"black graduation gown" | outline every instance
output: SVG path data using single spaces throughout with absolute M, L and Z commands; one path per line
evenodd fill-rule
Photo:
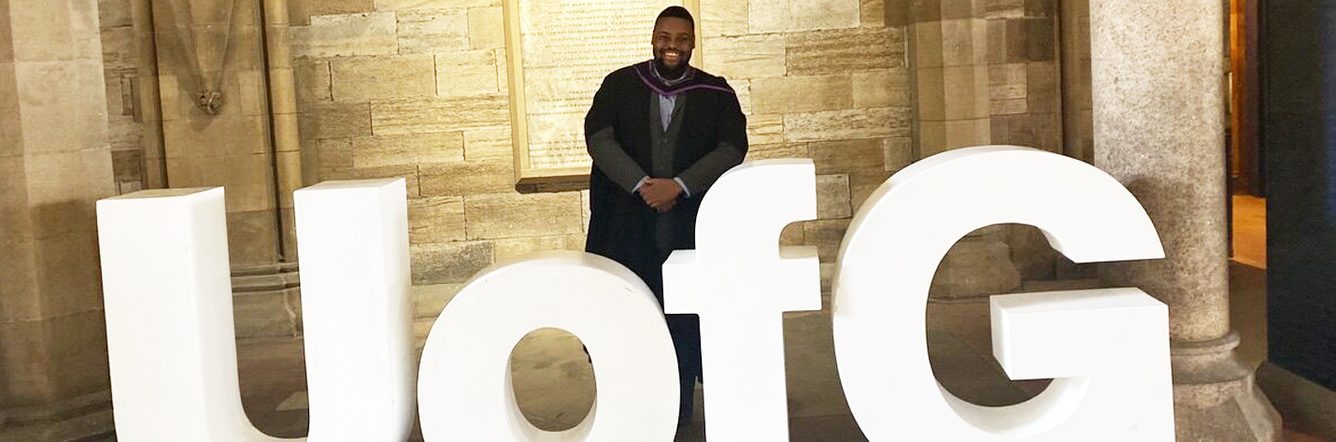
M 688 82 L 668 88 L 644 78 L 648 63 L 642 63 L 617 70 L 607 76 L 595 96 L 585 120 L 585 137 L 612 127 L 617 143 L 641 168 L 652 175 L 652 134 L 650 124 L 661 124 L 651 120 L 650 107 L 660 91 L 685 97 L 684 107 L 680 110 L 681 126 L 673 154 L 672 176 L 653 176 L 657 178 L 672 178 L 681 174 L 723 143 L 745 155 L 747 149 L 746 122 L 735 93 L 723 78 L 694 69 Z M 629 193 L 606 175 L 596 162 L 590 171 L 590 220 L 585 251 L 610 258 L 626 266 L 645 281 L 662 304 L 662 264 L 674 249 L 695 249 L 695 223 L 700 204 L 708 191 L 708 187 L 681 198 L 670 212 L 660 214 L 647 206 L 639 195 Z M 683 377 L 694 379 L 700 375 L 699 335 L 698 320 L 695 315 L 669 315 L 668 322 L 674 338 Z M 671 250 L 661 250 L 655 238 L 660 225 L 671 226 Z M 671 217 L 667 223 L 659 223 L 658 217 Z

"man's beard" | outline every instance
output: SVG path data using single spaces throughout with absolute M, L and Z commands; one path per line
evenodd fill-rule
M 688 52 L 680 52 L 680 62 L 678 67 L 674 68 L 668 66 L 664 63 L 663 58 L 659 53 L 656 53 L 654 59 L 654 65 L 658 74 L 666 80 L 674 80 L 682 77 L 689 65 L 691 54 Z

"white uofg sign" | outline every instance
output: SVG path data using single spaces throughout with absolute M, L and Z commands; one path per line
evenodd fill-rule
M 417 367 L 413 355 L 406 203 L 403 180 L 325 182 L 295 193 L 312 440 L 401 441 L 409 436 L 416 408 L 427 441 L 669 441 L 676 432 L 678 389 L 674 351 L 658 305 L 645 283 L 613 261 L 580 252 L 551 252 L 491 267 L 477 274 L 439 314 Z M 1046 390 L 1026 403 L 985 408 L 960 400 L 939 386 L 930 369 L 924 327 L 927 292 L 936 267 L 951 246 L 970 231 L 996 223 L 1023 223 L 1041 228 L 1052 246 L 1076 263 L 1163 258 L 1158 236 L 1140 203 L 1112 177 L 1081 161 L 1025 147 L 991 146 L 952 151 L 925 159 L 895 174 L 864 203 L 842 243 L 833 291 L 832 319 L 839 374 L 852 412 L 869 440 L 975 441 L 1173 440 L 1167 306 L 1134 288 L 1000 295 L 990 299 L 994 354 L 1011 379 L 1055 378 Z M 99 201 L 98 212 L 116 429 L 119 440 L 228 441 L 278 440 L 254 430 L 242 410 L 238 387 L 222 189 L 150 191 Z M 666 312 L 701 315 L 708 439 L 723 441 L 780 441 L 788 439 L 783 356 L 782 312 L 821 309 L 815 248 L 777 246 L 780 232 L 788 223 L 815 218 L 815 173 L 810 159 L 743 163 L 720 178 L 700 207 L 696 250 L 675 251 L 664 267 Z M 521 337 L 543 326 L 565 329 L 585 342 L 594 364 L 597 391 L 594 408 L 580 425 L 558 434 L 535 429 L 517 410 L 510 384 L 508 356 Z

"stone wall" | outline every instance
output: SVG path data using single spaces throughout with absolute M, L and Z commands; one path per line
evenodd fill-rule
M 108 136 L 102 49 L 99 39 L 96 1 L 0 0 L 0 374 L 0 422 L 0 440 L 77 440 L 107 431 L 111 423 L 110 400 L 94 203 L 97 199 L 114 195 L 112 164 Z
M 147 187 L 144 169 L 145 151 L 143 143 L 144 131 L 142 108 L 136 95 L 142 85 L 138 68 L 138 44 L 130 7 L 129 0 L 100 0 L 98 5 L 103 55 L 108 117 L 109 141 L 111 145 L 116 188 L 119 194 L 130 193 Z
M 305 181 L 401 176 L 408 180 L 414 281 L 420 316 L 433 317 L 468 277 L 490 264 L 541 249 L 582 249 L 587 221 L 587 192 L 519 193 L 514 190 L 503 17 L 500 0 L 337 1 L 293 0 L 290 5 L 301 127 Z M 875 0 L 701 0 L 698 60 L 704 69 L 727 78 L 738 92 L 748 120 L 751 151 L 747 158 L 812 157 L 817 164 L 820 220 L 789 227 L 783 241 L 819 245 L 826 276 L 852 214 L 874 188 L 913 159 L 903 28 L 887 25 L 882 1 Z M 645 28 L 647 57 L 650 30 Z

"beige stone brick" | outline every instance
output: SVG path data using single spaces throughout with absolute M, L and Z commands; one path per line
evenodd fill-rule
M 459 96 L 496 94 L 500 92 L 497 71 L 498 62 L 495 50 L 485 49 L 470 51 L 455 51 L 436 54 L 436 89 L 439 96 Z
M 391 10 L 436 9 L 463 8 L 501 6 L 501 0 L 375 0 L 377 10 Z
M 792 21 L 787 31 L 839 29 L 856 27 L 860 25 L 860 0 L 790 0 L 789 5 L 792 15 Z
M 469 161 L 494 160 L 513 161 L 514 151 L 513 146 L 512 133 L 509 126 L 485 128 L 464 131 L 464 158 Z
M 466 242 L 457 242 L 417 244 L 410 246 L 413 285 L 422 285 L 462 283 L 493 262 L 494 244 L 488 241 L 468 241 Z
M 702 36 L 710 37 L 721 36 L 732 36 L 749 34 L 749 1 L 735 0 L 701 0 L 700 5 L 700 17 Z
M 713 74 L 732 79 L 746 79 L 783 76 L 786 72 L 786 51 L 785 40 L 782 35 L 753 35 L 730 37 L 704 37 L 702 54 L 702 67 Z
M 970 18 L 966 19 L 946 20 L 941 22 L 943 44 L 941 49 L 943 61 L 943 66 L 954 66 L 969 65 L 977 63 L 986 63 L 987 57 L 987 25 L 986 20 Z
M 784 116 L 780 114 L 768 115 L 760 114 L 756 114 L 748 117 L 748 132 L 749 144 L 771 144 L 782 143 L 784 140 Z
M 106 29 L 132 26 L 132 20 L 128 3 L 123 0 L 97 0 L 98 8 L 99 25 L 102 29 Z M 0 18 L 8 19 L 8 12 L 0 13 Z
M 955 299 L 1004 293 L 1010 293 L 1020 286 L 1020 274 L 1011 260 L 1009 247 L 1004 242 L 989 238 L 965 238 L 954 245 L 948 252 L 939 266 L 931 285 L 930 296 Z
M 13 63 L 15 86 L 19 92 L 15 96 L 20 105 L 22 135 L 26 152 L 61 152 L 105 147 L 107 142 L 107 107 L 104 72 L 100 64 L 94 61 L 74 62 L 20 62 Z
M 160 102 L 162 107 L 161 112 L 161 117 L 163 121 L 171 121 L 178 120 L 191 113 L 194 108 L 190 94 L 184 92 L 183 86 L 175 75 L 159 75 L 159 84 Z
M 1022 99 L 1026 98 L 1027 72 L 1026 63 L 1011 63 L 1007 64 L 998 64 L 989 66 L 989 99 L 995 101 L 1015 99 Z
M 568 242 L 568 235 L 527 237 L 498 239 L 494 241 L 496 245 L 496 261 L 514 260 L 536 252 L 559 250 L 567 250 Z
M 508 98 L 500 95 L 453 97 L 446 99 L 413 99 L 371 103 L 371 122 L 374 132 L 378 135 L 459 131 L 503 126 L 509 124 L 510 112 Z
M 1025 0 L 991 0 L 985 2 L 987 18 L 991 19 L 1008 18 L 1022 18 L 1025 14 Z
M 910 105 L 909 76 L 906 69 L 888 69 L 884 70 L 858 72 L 852 73 L 853 104 L 854 108 L 865 108 L 899 106 L 906 106 Z
M 748 0 L 748 20 L 750 33 L 774 33 L 829 29 L 837 29 L 854 27 L 860 24 L 860 2 L 855 0 Z
M 235 97 L 241 114 L 250 116 L 261 115 L 267 115 L 270 111 L 268 86 L 270 79 L 260 71 L 245 71 L 236 73 L 240 94 Z M 273 107 L 277 112 L 277 106 Z
M 578 192 L 543 194 L 517 194 L 513 193 L 471 196 L 465 198 L 467 218 L 467 231 L 469 239 L 482 239 L 570 234 L 581 232 L 581 218 L 580 197 Z
M 310 12 L 312 0 L 287 0 L 286 3 L 288 19 L 289 23 L 293 26 L 304 26 L 309 25 L 311 13 Z
M 852 81 L 848 74 L 838 75 L 774 77 L 754 79 L 751 83 L 751 99 L 754 112 L 768 114 L 776 114 L 844 109 L 852 108 L 854 102 Z
M 818 247 L 818 254 L 820 262 L 825 263 L 834 262 L 838 254 L 839 248 L 850 222 L 849 218 L 837 219 L 809 221 L 804 223 L 804 241 L 806 245 L 813 245 Z
M 218 157 L 222 156 L 266 153 L 269 149 L 269 137 L 267 123 L 263 116 L 249 116 L 247 117 L 220 117 L 209 120 L 177 120 L 163 123 L 163 133 L 166 144 L 165 153 L 167 158 L 198 157 Z
M 465 284 L 433 284 L 431 285 L 416 285 L 411 287 L 410 293 L 413 303 L 416 318 L 436 318 L 448 303 L 463 288 Z
M 740 107 L 744 115 L 751 115 L 754 113 L 752 105 L 751 86 L 751 81 L 743 79 L 734 79 L 730 80 L 726 80 L 728 84 L 734 91 Z
M 97 15 L 96 4 L 88 11 L 74 11 L 66 4 L 56 5 L 45 2 L 27 1 L 8 1 L 4 9 L 8 9 L 8 27 L 13 36 L 25 36 L 21 38 L 12 38 L 6 33 L 6 44 L 12 47 L 14 61 L 48 61 L 69 60 L 85 57 L 91 58 L 101 51 L 87 47 L 91 43 L 98 43 Z M 84 23 L 80 18 L 92 20 Z M 77 28 L 76 24 L 84 24 Z
M 11 28 L 11 18 L 9 8 L 0 8 L 0 35 L 4 35 L 9 36 L 13 35 Z M 0 64 L 5 63 L 12 63 L 14 60 L 13 44 L 0 45 Z M 8 67 L 12 69 L 13 66 Z
M 420 198 L 418 168 L 414 165 L 403 165 L 401 166 L 390 166 L 370 168 L 330 169 L 322 173 L 323 180 L 359 180 L 393 178 L 404 178 L 406 182 L 406 190 L 409 198 Z
M 804 244 L 804 232 L 805 222 L 798 222 L 787 225 L 782 231 L 780 237 L 780 246 L 799 246 Z
M 508 69 L 508 54 L 507 50 L 503 48 L 495 49 L 496 54 L 495 56 L 498 61 L 497 66 L 497 81 L 499 90 L 503 94 L 509 94 L 510 87 L 509 86 L 510 79 Z
M 923 68 L 916 71 L 914 79 L 918 106 L 915 110 L 915 116 L 922 121 L 935 121 L 939 122 L 945 120 L 945 92 L 943 68 Z
M 99 265 L 98 257 L 89 251 L 98 249 L 98 241 L 93 220 L 91 206 L 84 216 L 87 221 L 78 222 L 78 226 L 64 234 L 33 240 L 34 294 L 40 296 L 40 314 L 47 317 L 73 314 L 102 306 L 100 281 L 97 270 Z M 34 224 L 42 221 L 35 220 Z
M 0 62 L 0 157 L 16 155 L 21 153 L 22 145 L 20 136 L 22 121 L 20 116 L 19 91 L 14 78 L 13 63 Z
M 577 234 L 566 235 L 566 250 L 581 251 L 585 250 L 587 237 L 586 233 L 581 233 Z M 587 224 L 585 230 L 587 233 Z
M 886 9 L 885 2 L 894 0 L 861 0 L 859 12 L 861 25 L 865 27 L 881 27 L 886 25 Z
M 890 172 L 894 172 L 906 167 L 914 161 L 912 143 L 911 137 L 894 137 L 883 140 L 884 160 L 884 170 Z
M 919 157 L 924 158 L 946 150 L 946 130 L 944 121 L 920 121 L 918 131 Z
M 1048 113 L 1061 112 L 1061 102 L 1059 93 L 1060 83 L 1059 74 L 1056 62 L 1034 62 L 1026 64 L 1027 107 L 1030 112 Z
M 227 217 L 227 222 L 229 257 L 232 266 L 251 266 L 271 264 L 276 261 L 277 241 L 277 232 L 276 213 L 271 209 L 265 210 L 238 212 L 228 212 Z
M 321 169 L 349 169 L 354 168 L 351 139 L 345 138 L 332 138 L 330 139 L 317 140 L 317 166 Z
M 808 147 L 807 143 L 777 143 L 775 144 L 752 144 L 746 156 L 746 160 L 750 161 L 768 159 L 795 158 L 809 158 Z
M 852 140 L 829 141 L 809 143 L 810 158 L 814 161 L 817 174 L 835 174 L 857 172 L 882 172 L 884 168 L 884 151 L 881 139 L 858 139 Z
M 23 403 L 39 403 L 55 395 L 59 397 L 74 397 L 78 392 L 105 391 L 109 375 L 106 352 L 105 315 L 100 307 L 60 317 L 0 323 L 0 348 L 5 348 L 9 355 L 23 355 L 27 357 L 7 357 L 0 364 L 0 370 L 6 375 L 6 382 L 12 383 L 6 398 Z
M 465 239 L 465 227 L 463 199 L 459 197 L 429 197 L 409 200 L 408 209 L 410 242 L 414 244 L 437 243 L 455 241 L 461 241 Z
M 859 139 L 895 136 L 908 136 L 910 129 L 910 109 L 906 107 L 877 108 L 790 114 L 784 117 L 785 140 L 790 142 L 813 141 L 836 139 Z
M 903 33 L 899 28 L 868 28 L 844 30 L 811 32 L 791 34 L 786 37 L 786 66 L 789 75 L 808 75 L 829 74 L 856 71 L 905 67 Z
M 854 172 L 849 174 L 850 186 L 850 200 L 853 212 L 856 213 L 876 189 L 883 185 L 892 173 L 883 171 L 863 172 Z
M 326 57 L 392 54 L 398 50 L 395 15 L 389 12 L 330 15 L 312 17 L 309 26 L 291 27 L 292 41 L 292 53 L 294 57 Z
M 278 206 L 275 200 L 275 184 L 272 180 L 273 162 L 271 155 L 265 154 L 236 155 L 223 157 L 189 159 L 185 161 L 199 163 L 203 181 L 191 187 L 221 185 L 226 186 L 226 203 L 229 211 L 244 211 L 272 209 Z
M 372 131 L 371 107 L 366 103 L 332 103 L 328 104 L 315 104 L 307 106 L 299 119 L 299 130 L 302 137 L 316 139 L 343 137 L 370 136 Z
M 101 33 L 103 63 L 108 70 L 133 69 L 136 55 L 136 33 L 132 27 L 120 27 L 108 28 L 104 21 Z M 5 61 L 0 58 L 0 62 Z
M 990 115 L 1008 115 L 1023 114 L 1028 111 L 1027 100 L 1023 98 L 1018 99 L 1012 99 L 994 100 L 990 101 Z
M 837 264 L 833 263 L 821 263 L 819 266 L 819 276 L 821 289 L 824 297 L 830 297 L 834 277 L 837 268 Z
M 941 67 L 943 63 L 943 32 L 940 19 L 931 21 L 915 22 L 907 30 L 913 33 L 915 50 L 913 54 L 915 58 L 917 68 L 924 68 Z
M 836 174 L 834 175 L 819 175 L 816 180 L 817 202 L 817 216 L 821 219 L 828 219 L 843 218 L 851 216 L 849 180 L 847 175 Z
M 509 162 L 493 161 L 466 161 L 461 162 L 425 165 L 421 166 L 422 194 L 430 196 L 463 196 L 506 192 L 514 190 L 514 178 L 513 164 Z
M 427 163 L 456 162 L 463 160 L 463 135 L 459 132 L 395 135 L 352 138 L 353 167 L 366 168 L 396 165 L 413 165 Z
M 373 0 L 309 0 L 310 5 L 308 10 L 311 15 L 323 15 L 340 14 L 372 12 L 374 8 Z
M 474 49 L 493 49 L 505 47 L 505 26 L 501 7 L 486 7 L 469 9 L 468 14 L 468 33 L 470 47 Z
M 776 33 L 788 31 L 793 24 L 793 15 L 790 5 L 790 0 L 747 0 L 746 5 L 748 9 L 747 19 L 750 33 Z
M 588 189 L 580 191 L 582 211 L 583 232 L 588 232 L 588 227 L 591 213 L 590 206 L 590 193 Z
M 965 66 L 952 66 L 943 68 L 944 106 L 945 120 L 975 119 L 985 117 L 989 114 L 988 95 L 988 67 L 984 65 L 969 65 Z
M 27 183 L 14 183 L 20 186 L 26 185 L 26 197 L 24 201 L 29 209 L 35 238 L 40 239 L 80 229 L 90 229 L 93 216 L 93 200 L 114 195 L 114 173 L 111 162 L 111 152 L 106 149 L 84 151 L 25 154 L 21 159 Z
M 469 45 L 469 23 L 467 9 L 425 10 L 398 11 L 398 48 L 400 53 L 429 53 L 467 49 Z
M 950 120 L 945 122 L 946 140 L 946 150 L 964 147 L 992 144 L 991 129 L 991 120 L 987 118 L 965 120 Z
M 430 54 L 409 54 L 366 57 L 337 58 L 331 61 L 333 100 L 339 102 L 360 102 L 375 99 L 398 98 L 418 96 L 422 97 L 434 95 L 436 89 L 434 60 Z

